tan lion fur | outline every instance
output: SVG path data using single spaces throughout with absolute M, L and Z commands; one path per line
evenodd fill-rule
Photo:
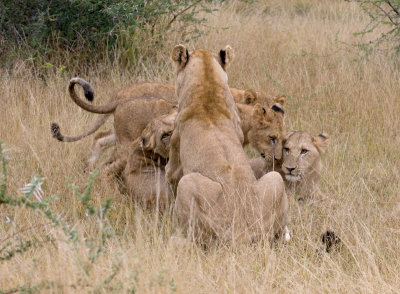
M 125 167 L 129 148 L 133 141 L 140 136 L 142 132 L 152 119 L 169 113 L 177 106 L 165 100 L 149 97 L 141 97 L 118 105 L 114 113 L 114 132 L 104 138 L 114 137 L 113 145 L 116 145 L 116 149 L 114 152 L 113 158 L 106 169 L 106 173 L 109 177 L 117 175 L 122 172 Z M 97 146 L 98 147 L 92 149 L 90 158 L 94 160 L 90 162 L 92 167 L 103 150 Z
M 169 182 L 177 185 L 176 214 L 186 233 L 198 240 L 204 241 L 214 237 L 224 241 L 250 241 L 260 238 L 269 232 L 276 233 L 285 226 L 288 220 L 288 203 L 282 178 L 277 172 L 267 174 L 257 181 L 254 176 L 242 146 L 244 138 L 240 123 L 239 113 L 228 86 L 225 68 L 233 58 L 233 50 L 228 46 L 215 55 L 206 50 L 199 49 L 189 53 L 183 45 L 178 45 L 173 49 L 171 57 L 177 68 L 176 89 L 179 104 L 179 108 L 171 143 L 170 157 L 166 169 L 166 175 Z
M 169 151 L 170 139 L 174 126 L 177 111 L 175 109 L 169 114 L 160 116 L 150 121 L 141 134 L 130 146 L 126 165 L 123 174 L 123 179 L 129 194 L 135 202 L 141 205 L 145 208 L 156 208 L 162 211 L 170 207 L 172 198 L 172 193 L 165 178 L 165 167 L 167 160 Z
M 251 89 L 241 90 L 242 89 L 232 88 L 231 86 L 230 90 L 233 97 L 236 103 L 239 103 L 249 105 L 256 105 L 254 104 L 259 103 L 262 105 L 269 105 L 270 103 L 271 97 L 269 96 L 265 93 L 261 91 L 255 91 Z
M 75 91 L 75 84 L 79 84 L 84 90 L 85 96 L 87 100 L 92 101 L 94 96 L 94 92 L 90 84 L 81 78 L 74 78 L 70 80 L 68 89 L 71 99 L 80 107 L 90 112 L 101 114 L 97 120 L 86 130 L 82 134 L 74 136 L 66 136 L 62 134 L 59 125 L 56 123 L 52 123 L 51 128 L 53 136 L 60 141 L 65 142 L 72 142 L 77 141 L 87 136 L 92 134 L 100 128 L 115 111 L 115 110 L 119 104 L 134 100 L 138 98 L 149 97 L 154 97 L 165 100 L 171 103 L 176 103 L 174 88 L 172 85 L 157 83 L 137 83 L 126 86 L 116 92 L 109 101 L 109 102 L 103 105 L 92 105 L 79 98 L 79 97 Z M 97 136 L 97 140 L 101 138 L 101 136 Z M 94 141 L 93 145 L 96 145 L 96 141 Z
M 244 105 L 237 102 L 240 119 L 240 123 L 244 136 L 244 140 L 243 145 L 250 144 L 261 154 L 266 158 L 272 158 L 281 159 L 282 141 L 284 133 L 284 118 L 282 113 L 275 111 L 270 108 L 262 107 L 266 112 L 260 111 L 259 106 Z M 162 108 L 158 114 L 157 110 L 161 104 L 169 104 L 162 100 L 152 99 L 148 99 L 143 102 L 136 100 L 124 103 L 124 106 L 117 107 L 114 116 L 114 125 L 119 138 L 125 142 L 134 140 L 148 121 L 145 116 L 152 115 L 151 117 L 156 117 L 166 113 L 166 108 Z M 114 132 L 108 131 L 95 136 L 88 161 L 90 167 L 93 167 L 103 151 L 108 148 L 116 144 L 116 136 Z M 143 111 L 140 107 L 143 106 Z

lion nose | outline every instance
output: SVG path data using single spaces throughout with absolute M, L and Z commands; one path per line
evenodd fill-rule
M 295 171 L 295 168 L 292 168 L 286 167 L 290 174 L 294 169 Z

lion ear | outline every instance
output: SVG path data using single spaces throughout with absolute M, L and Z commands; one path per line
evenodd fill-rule
M 283 117 L 285 113 L 281 104 L 277 103 L 275 103 L 271 108 L 273 111 L 278 113 L 282 115 Z
M 244 104 L 251 105 L 255 104 L 255 103 L 257 99 L 257 95 L 254 91 L 250 89 L 246 89 L 244 93 Z
M 189 59 L 189 53 L 187 49 L 184 45 L 178 44 L 180 45 L 175 46 L 172 51 L 171 54 L 171 60 L 175 63 L 178 70 L 184 67 L 187 63 Z
M 228 45 L 224 47 L 226 48 L 220 50 L 219 55 L 222 67 L 223 67 L 224 71 L 228 65 L 229 64 L 234 60 L 234 56 L 235 57 L 233 48 Z
M 290 137 L 291 136 L 298 131 L 294 130 L 290 130 L 292 131 L 287 132 L 284 138 L 284 141 L 287 141 Z
M 273 103 L 277 103 L 281 105 L 282 106 L 284 106 L 286 102 L 287 97 L 284 95 L 279 95 L 281 96 L 277 96 L 272 99 L 272 100 Z
M 313 143 L 317 148 L 320 152 L 320 153 L 324 153 L 327 146 L 329 145 L 330 139 L 329 135 L 327 133 L 323 133 L 313 137 L 312 139 Z

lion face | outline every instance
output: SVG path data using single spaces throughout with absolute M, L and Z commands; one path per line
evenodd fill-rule
M 263 107 L 259 104 L 255 104 L 251 120 L 251 128 L 248 134 L 249 143 L 266 159 L 270 160 L 274 159 L 278 160 L 282 158 L 282 144 L 284 136 L 285 127 L 284 122 L 284 112 L 280 103 L 274 103 L 271 108 Z
M 158 117 L 152 120 L 145 128 L 142 133 L 141 140 L 140 144 L 144 151 L 151 152 L 159 155 L 164 158 L 168 158 L 170 147 L 170 140 L 172 133 L 174 129 L 174 125 L 175 119 L 177 115 L 177 110 L 175 110 L 169 114 Z
M 321 155 L 329 143 L 329 135 L 325 133 L 315 136 L 310 135 L 308 132 L 298 131 L 291 131 L 285 136 L 283 147 L 283 157 L 282 170 L 285 176 L 285 179 L 291 182 L 295 182 L 299 181 L 308 175 L 314 172 L 320 172 L 321 166 Z

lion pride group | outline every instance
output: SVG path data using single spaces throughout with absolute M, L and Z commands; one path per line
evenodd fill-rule
M 139 205 L 145 209 L 153 209 L 160 212 L 173 211 L 177 218 L 185 235 L 199 242 L 208 242 L 216 239 L 225 242 L 251 242 L 267 237 L 270 241 L 281 237 L 286 241 L 290 240 L 288 195 L 304 200 L 324 198 L 317 185 L 322 167 L 321 155 L 329 142 L 329 136 L 325 133 L 315 136 L 303 131 L 285 131 L 284 116 L 285 96 L 271 97 L 261 92 L 232 88 L 228 86 L 227 66 L 234 60 L 234 50 L 229 45 L 215 54 L 205 49 L 198 49 L 191 52 L 184 45 L 177 45 L 172 50 L 171 59 L 175 66 L 176 74 L 175 85 L 148 82 L 131 84 L 117 91 L 106 105 L 95 105 L 90 103 L 95 96 L 91 84 L 80 78 L 71 79 L 68 90 L 71 98 L 80 107 L 90 112 L 101 114 L 97 121 L 84 132 L 76 136 L 64 136 L 58 124 L 52 123 L 51 128 L 53 137 L 64 142 L 74 142 L 95 132 L 114 114 L 114 129 L 96 133 L 87 163 L 87 168 L 94 168 L 104 149 L 115 146 L 113 153 L 102 165 L 102 170 L 111 185 L 117 184 Z M 261 156 L 249 159 L 244 149 L 245 145 L 251 145 Z M 82 87 L 87 101 L 80 98 L 75 91 L 76 83 Z

